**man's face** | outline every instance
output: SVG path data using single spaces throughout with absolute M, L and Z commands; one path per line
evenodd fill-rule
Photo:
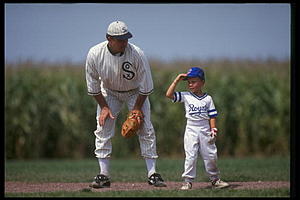
M 126 47 L 127 47 L 128 41 L 128 39 L 122 40 L 111 37 L 108 38 L 109 44 L 109 45 L 111 49 L 114 53 L 120 53 L 124 52 Z

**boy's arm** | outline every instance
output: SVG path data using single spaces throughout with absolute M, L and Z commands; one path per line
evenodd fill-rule
M 209 119 L 210 128 L 213 129 L 211 128 L 216 128 L 216 119 L 217 118 L 213 117 Z
M 166 97 L 167 97 L 171 99 L 173 99 L 175 90 L 177 83 L 185 77 L 188 75 L 186 74 L 179 74 L 172 83 L 169 87 L 166 93 Z

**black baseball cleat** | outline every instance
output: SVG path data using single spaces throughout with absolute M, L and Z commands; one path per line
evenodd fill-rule
M 104 175 L 100 174 L 98 175 L 95 177 L 94 176 L 94 180 L 89 186 L 93 188 L 109 188 L 110 186 L 110 181 L 108 177 Z
M 217 188 L 221 189 L 222 188 L 226 188 L 230 186 L 227 182 L 222 181 L 219 179 L 212 181 L 212 186 L 213 188 Z
M 162 178 L 160 174 L 156 173 L 152 174 L 148 179 L 149 186 L 150 185 L 152 185 L 156 187 L 166 187 L 166 184 L 165 184 L 163 179 Z

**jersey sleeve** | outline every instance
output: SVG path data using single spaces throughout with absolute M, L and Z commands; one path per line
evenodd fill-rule
M 174 92 L 173 99 L 173 101 L 174 103 L 179 102 L 181 103 L 184 102 L 184 93 L 182 92 Z
M 208 101 L 207 107 L 208 105 L 208 112 L 207 110 L 209 118 L 212 118 L 217 116 L 218 114 L 217 110 L 216 109 L 212 98 L 210 97 Z
M 139 66 L 138 70 L 139 76 L 139 93 L 142 95 L 149 95 L 152 93 L 154 88 L 153 83 L 151 71 L 149 63 L 147 59 L 142 50 L 138 49 L 139 59 L 138 57 Z
M 97 73 L 94 57 L 95 59 L 93 52 L 90 50 L 88 53 L 86 61 L 86 67 L 85 65 L 86 71 L 86 77 L 87 91 L 88 95 L 96 96 L 97 95 L 101 93 L 101 85 L 100 87 L 101 80 L 100 82 L 98 71 Z

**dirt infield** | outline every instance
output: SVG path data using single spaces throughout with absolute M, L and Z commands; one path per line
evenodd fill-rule
M 42 192 L 65 191 L 87 191 L 100 192 L 109 191 L 124 190 L 122 191 L 135 190 L 178 190 L 181 186 L 182 182 L 166 182 L 167 187 L 159 188 L 154 187 L 145 182 L 129 183 L 119 182 L 115 182 L 111 183 L 111 187 L 109 188 L 93 189 L 89 188 L 89 183 L 35 183 L 13 182 L 5 182 L 5 193 L 17 193 L 21 192 L 25 193 L 30 192 Z M 260 182 L 229 182 L 230 186 L 229 188 L 236 189 L 257 189 L 278 188 L 290 188 L 290 182 L 281 181 L 275 182 L 264 182 L 258 181 Z M 207 189 L 212 187 L 208 182 L 194 182 L 193 185 L 193 190 L 202 189 Z

